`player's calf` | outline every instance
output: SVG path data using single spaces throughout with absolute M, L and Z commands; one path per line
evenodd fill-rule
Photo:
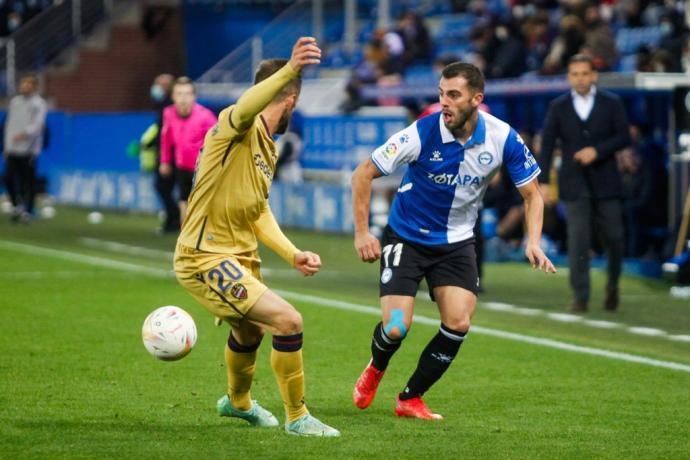
M 356 406 L 361 409 L 365 409 L 372 403 L 377 391 L 377 389 L 392 356 L 398 350 L 407 331 L 407 327 L 402 320 L 402 310 L 393 310 L 391 321 L 385 326 L 380 321 L 376 326 L 373 333 L 371 349 L 372 354 L 372 358 L 356 382 L 353 391 L 353 400 Z M 397 311 L 401 315 L 396 315 Z

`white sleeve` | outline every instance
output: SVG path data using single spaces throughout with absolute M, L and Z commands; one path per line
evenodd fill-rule
M 421 144 L 418 132 L 416 126 L 416 121 L 406 128 L 396 133 L 388 139 L 386 143 L 376 149 L 371 155 L 371 160 L 383 175 L 388 175 L 394 172 L 398 166 L 409 163 L 417 159 L 421 150 Z

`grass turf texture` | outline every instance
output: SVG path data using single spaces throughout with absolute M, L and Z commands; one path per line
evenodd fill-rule
M 293 302 L 304 316 L 307 401 L 313 414 L 342 431 L 341 439 L 301 439 L 288 436 L 280 429 L 253 429 L 241 421 L 218 417 L 213 406 L 226 389 L 222 347 L 228 330 L 214 327 L 210 315 L 193 301 L 174 280 L 28 253 L 1 243 L 9 241 L 127 262 L 157 270 L 171 267 L 164 253 L 124 254 L 95 247 L 86 237 L 171 252 L 175 238 L 153 236 L 154 218 L 138 215 L 106 214 L 103 225 L 87 225 L 85 211 L 59 207 L 57 219 L 20 226 L 0 221 L 0 310 L 5 328 L 0 340 L 3 352 L 0 362 L 0 458 L 153 458 L 194 456 L 198 458 L 351 458 L 384 457 L 406 458 L 462 456 L 472 458 L 686 458 L 690 450 L 688 396 L 690 373 L 573 353 L 471 333 L 456 362 L 424 400 L 447 418 L 439 423 L 395 418 L 392 414 L 395 394 L 402 389 L 421 351 L 436 329 L 417 323 L 391 365 L 372 407 L 362 412 L 351 403 L 351 387 L 367 361 L 370 336 L 377 317 L 303 302 Z M 350 238 L 306 232 L 288 232 L 298 246 L 321 253 L 325 269 L 313 279 L 303 279 L 265 249 L 263 254 L 270 287 L 373 306 L 377 304 L 377 266 L 357 262 Z M 690 364 L 690 344 L 637 335 L 621 330 L 606 330 L 489 310 L 479 307 L 474 321 L 476 325 Z M 602 301 L 603 275 L 594 271 L 594 296 L 590 318 L 617 321 L 630 325 L 660 328 L 675 334 L 690 334 L 690 305 L 668 298 L 666 284 L 626 277 L 622 283 L 623 305 L 621 312 L 607 315 L 596 307 Z M 504 264 L 486 266 L 487 293 L 480 300 L 505 302 L 560 313 L 569 301 L 566 275 L 548 276 L 531 271 L 527 265 Z M 141 322 L 150 311 L 163 304 L 179 304 L 194 316 L 200 333 L 197 345 L 188 357 L 176 363 L 158 362 L 145 352 L 140 337 Z M 269 362 L 270 340 L 262 345 L 252 396 L 285 421 Z M 436 318 L 434 305 L 420 295 L 416 313 Z

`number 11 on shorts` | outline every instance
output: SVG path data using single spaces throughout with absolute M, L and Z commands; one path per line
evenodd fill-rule
M 382 251 L 383 255 L 384 267 L 389 268 L 389 256 L 392 251 L 394 255 L 392 265 L 393 267 L 397 267 L 399 265 L 402 253 L 403 243 L 398 243 L 394 245 L 390 244 L 385 246 Z

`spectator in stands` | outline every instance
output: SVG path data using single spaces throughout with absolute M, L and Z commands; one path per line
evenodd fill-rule
M 649 260 L 660 260 L 665 233 L 664 228 L 667 222 L 667 173 L 665 163 L 665 154 L 663 148 L 655 142 L 651 131 L 646 124 L 630 126 L 631 145 L 618 154 L 617 160 L 622 179 L 624 215 L 626 227 L 626 255 L 632 257 L 642 257 Z
M 187 205 L 187 201 L 193 185 L 193 178 L 197 159 L 207 131 L 216 124 L 216 116 L 208 109 L 197 103 L 194 85 L 188 77 L 180 77 L 174 83 L 172 93 L 173 105 L 166 107 L 163 112 L 163 123 L 161 137 L 161 163 L 159 169 L 161 175 L 165 177 L 173 176 L 173 162 L 176 169 L 174 178 L 178 189 L 178 202 L 180 213 L 180 222 L 184 223 Z
M 528 71 L 539 71 L 548 53 L 551 40 L 548 13 L 543 10 L 539 10 L 534 15 L 527 18 L 522 26 L 522 34 L 524 38 L 526 47 L 526 55 L 525 64 Z
M 403 58 L 405 51 L 405 44 L 402 37 L 394 30 L 388 30 L 381 28 L 374 31 L 374 39 L 379 39 L 384 47 L 384 58 L 381 63 L 381 68 L 383 76 L 402 73 L 404 66 Z
M 559 34 L 553 42 L 548 54 L 545 59 L 542 69 L 542 74 L 557 74 L 565 71 L 568 62 L 571 57 L 578 53 L 585 41 L 584 32 L 584 26 L 582 20 L 578 17 L 574 15 L 568 15 L 561 18 Z
M 169 5 L 152 3 L 145 5 L 141 25 L 147 39 L 151 40 L 164 30 L 166 25 L 171 17 L 173 16 L 174 8 Z
M 278 159 L 273 180 L 291 184 L 299 184 L 303 182 L 302 167 L 301 169 L 300 158 L 303 148 L 303 133 L 304 117 L 298 110 L 294 110 L 287 131 L 279 137 L 276 143 L 276 149 L 278 153 Z
M 681 65 L 684 73 L 690 74 L 690 34 L 688 34 L 685 39 L 681 59 Z
M 153 161 L 155 174 L 154 185 L 157 193 L 164 208 L 165 214 L 165 219 L 160 229 L 160 233 L 169 233 L 179 231 L 180 219 L 178 204 L 172 195 L 175 187 L 174 173 L 167 176 L 160 175 L 160 168 L 161 146 L 160 135 L 163 123 L 163 112 L 166 107 L 172 104 L 171 94 L 174 81 L 174 76 L 167 73 L 159 75 L 155 78 L 150 90 L 150 95 L 156 114 L 155 128 L 151 137 L 147 141 L 145 147 L 150 148 L 155 156 Z M 175 168 L 174 162 L 169 163 L 173 169 Z
M 493 39 L 495 43 L 494 48 L 494 53 L 487 62 L 487 76 L 492 79 L 503 78 L 512 78 L 520 76 L 527 70 L 526 65 L 526 59 L 527 55 L 520 32 L 515 29 L 512 24 L 507 23 L 503 24 L 499 24 L 495 27 Z
M 659 25 L 662 35 L 659 45 L 659 49 L 667 51 L 669 56 L 668 63 L 667 72 L 682 72 L 681 60 L 685 43 L 688 36 L 688 28 L 684 23 L 684 19 L 677 11 L 669 10 L 662 14 Z
M 38 79 L 34 74 L 25 75 L 20 81 L 19 95 L 14 96 L 9 103 L 4 132 L 4 157 L 6 168 L 6 185 L 13 207 L 11 222 L 29 222 L 32 217 L 36 188 L 36 163 L 42 149 L 47 107 L 45 100 L 38 94 Z
M 21 26 L 29 21 L 43 10 L 53 4 L 53 0 L 0 0 L 0 37 L 5 37 L 17 31 Z
M 595 86 L 597 75 L 590 58 L 584 55 L 574 55 L 568 64 L 568 81 L 572 90 L 551 102 L 544 123 L 542 146 L 542 171 L 550 171 L 552 154 L 557 141 L 561 141 L 561 166 L 558 177 L 560 198 L 564 201 L 567 214 L 568 252 L 570 283 L 575 295 L 570 310 L 576 312 L 587 312 L 590 295 L 589 260 L 592 227 L 595 223 L 608 250 L 608 279 L 604 309 L 615 312 L 619 303 L 618 282 L 622 268 L 623 246 L 623 231 L 621 199 L 621 178 L 616 164 L 615 153 L 629 144 L 627 115 L 620 98 Z M 541 182 L 549 182 L 549 177 L 542 173 Z
M 342 107 L 345 112 L 352 112 L 369 103 L 376 104 L 374 100 L 367 100 L 362 97 L 361 90 L 364 85 L 375 84 L 383 74 L 383 68 L 388 57 L 387 50 L 381 38 L 375 37 L 365 46 L 363 58 L 354 68 L 351 76 L 346 87 L 347 99 Z
M 622 27 L 641 27 L 644 25 L 642 21 L 642 15 L 644 8 L 641 0 L 622 0 L 617 3 L 618 18 Z M 648 1 L 643 2 L 648 4 Z
M 495 46 L 493 28 L 488 24 L 480 22 L 472 27 L 469 36 L 472 46 L 472 53 L 468 57 L 467 61 L 471 63 L 480 69 L 486 75 L 491 57 L 495 54 Z
M 584 11 L 584 23 L 585 27 L 584 42 L 582 52 L 590 56 L 597 71 L 607 71 L 613 69 L 616 63 L 618 56 L 614 36 L 609 24 L 603 20 L 600 11 L 600 5 L 596 4 L 589 4 Z
M 417 61 L 427 64 L 431 61 L 433 51 L 430 34 L 421 15 L 413 11 L 405 11 L 401 17 L 396 32 L 402 39 L 404 45 L 403 60 L 404 67 L 406 67 Z

